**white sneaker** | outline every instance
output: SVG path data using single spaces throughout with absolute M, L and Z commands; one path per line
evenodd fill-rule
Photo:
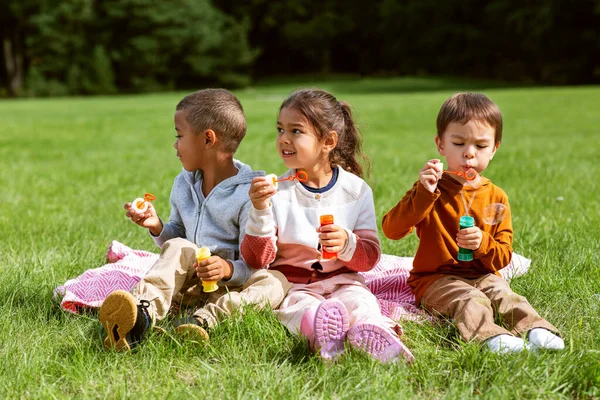
M 501 334 L 488 339 L 485 342 L 490 351 L 501 354 L 506 353 L 513 353 L 522 352 L 526 348 L 524 340 L 520 338 L 511 335 L 505 334 Z
M 550 331 L 544 328 L 533 328 L 528 333 L 528 338 L 529 342 L 534 349 L 563 350 L 564 348 L 564 340 Z

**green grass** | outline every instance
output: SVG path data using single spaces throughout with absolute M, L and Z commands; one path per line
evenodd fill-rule
M 421 325 L 405 321 L 405 342 L 418 358 L 414 365 L 381 365 L 353 351 L 338 363 L 327 365 L 309 354 L 304 341 L 288 334 L 270 312 L 249 311 L 242 319 L 233 317 L 214 330 L 208 347 L 155 335 L 133 354 L 117 354 L 103 350 L 101 325 L 92 317 L 67 315 L 52 299 L 52 289 L 86 270 L 102 265 L 107 246 L 114 238 L 134 248 L 159 251 L 146 233 L 126 219 L 121 205 L 147 191 L 156 194 L 158 214 L 168 218 L 170 185 L 181 167 L 174 153 L 173 109 L 184 93 L 112 97 L 0 101 L 0 398 L 282 398 L 600 398 L 600 227 L 598 156 L 600 87 L 540 88 L 511 88 L 487 83 L 443 79 L 401 78 L 304 82 L 298 85 L 326 88 L 353 106 L 373 168 L 369 181 L 374 190 L 378 222 L 414 182 L 425 160 L 437 155 L 433 141 L 436 115 L 442 101 L 457 90 L 482 90 L 501 106 L 505 119 L 504 142 L 485 174 L 509 193 L 515 231 L 514 250 L 534 260 L 529 273 L 511 283 L 516 292 L 525 295 L 537 310 L 565 334 L 567 348 L 562 352 L 500 356 L 481 351 L 477 345 L 461 343 L 454 328 L 446 325 Z M 281 174 L 285 169 L 274 150 L 275 120 L 279 104 L 297 84 L 279 81 L 237 92 L 245 107 L 249 129 L 236 157 L 259 169 Z M 417 245 L 415 236 L 393 242 L 380 235 L 384 253 L 413 256 Z

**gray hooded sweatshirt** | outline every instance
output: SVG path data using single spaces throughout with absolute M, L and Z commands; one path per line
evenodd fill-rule
M 253 171 L 249 166 L 234 159 L 234 165 L 239 170 L 237 174 L 221 182 L 205 197 L 201 191 L 203 176 L 202 171 L 189 172 L 184 170 L 175 178 L 170 197 L 171 211 L 168 224 L 163 224 L 163 229 L 159 236 L 152 236 L 156 244 L 161 247 L 167 240 L 179 237 L 184 238 L 200 246 L 208 247 L 212 253 L 233 263 L 233 272 L 230 279 L 218 283 L 230 287 L 241 286 L 253 272 L 240 257 L 239 246 L 245 233 L 245 227 L 252 204 L 248 195 L 251 181 L 254 177 L 266 175 L 263 171 Z

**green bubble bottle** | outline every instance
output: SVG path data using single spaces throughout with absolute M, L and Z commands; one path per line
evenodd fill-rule
M 458 254 L 458 261 L 473 261 L 473 251 L 469 249 L 464 249 L 459 247 Z M 465 215 L 460 218 L 459 223 L 459 229 L 469 228 L 474 226 L 474 218 L 470 216 Z

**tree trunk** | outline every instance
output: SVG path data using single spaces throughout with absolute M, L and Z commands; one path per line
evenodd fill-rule
M 24 58 L 21 44 L 19 40 L 19 35 L 16 31 L 14 34 L 3 37 L 3 49 L 5 69 L 7 74 L 8 91 L 11 96 L 18 96 L 21 90 L 23 82 L 23 62 Z

